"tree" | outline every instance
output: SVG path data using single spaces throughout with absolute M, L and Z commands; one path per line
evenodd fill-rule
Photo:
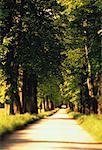
M 87 1 L 75 2 L 73 0 L 69 0 L 69 1 L 66 2 L 66 1 L 63 2 L 61 1 L 63 5 L 66 5 L 66 9 L 65 13 L 67 14 L 68 18 L 68 23 L 67 34 L 65 40 L 69 52 L 71 48 L 71 52 L 73 55 L 73 50 L 74 52 L 76 48 L 80 50 L 76 53 L 79 54 L 81 49 L 82 53 L 83 52 L 82 56 L 84 56 L 83 59 L 86 60 L 82 63 L 83 67 L 81 68 L 79 68 L 79 72 L 77 71 L 76 73 L 77 68 L 78 64 L 74 64 L 74 66 L 73 65 L 73 63 L 71 60 L 67 61 L 66 66 L 68 67 L 72 74 L 73 76 L 73 69 L 77 75 L 80 74 L 80 78 L 82 82 L 80 82 L 81 87 L 80 92 L 81 95 L 86 95 L 85 98 L 84 105 L 86 102 L 90 106 L 89 111 L 96 113 L 97 113 L 97 102 L 96 98 L 97 92 L 97 87 L 95 84 L 95 80 L 97 80 L 97 75 L 99 71 L 100 73 L 101 62 L 100 64 L 101 56 L 100 52 L 100 38 L 98 34 L 98 31 L 100 31 L 100 8 L 98 4 L 101 2 L 99 0 L 98 2 L 91 0 Z M 70 54 L 68 54 L 68 58 L 70 58 Z M 79 60 L 76 62 L 80 63 Z M 69 67 L 72 67 L 74 67 L 74 69 Z M 82 104 L 82 99 L 81 101 L 81 106 Z M 74 55 L 76 56 L 75 52 Z M 74 58 L 74 57 L 75 56 L 71 57 Z M 70 63 L 72 63 L 71 66 Z M 98 45 L 99 45 L 99 46 L 95 46 Z M 87 86 L 86 84 L 87 82 Z
M 7 94 L 10 98 L 11 113 L 14 114 L 14 103 L 18 109 L 16 110 L 20 113 L 28 111 L 31 113 L 38 113 L 37 106 L 37 87 L 38 83 L 49 71 L 53 74 L 57 74 L 59 71 L 60 59 L 61 61 L 60 55 L 60 51 L 62 50 L 61 33 L 62 32 L 58 26 L 57 20 L 60 20 L 61 13 L 60 12 L 62 7 L 54 0 L 52 1 L 37 1 L 29 0 L 31 1 L 26 0 L 16 1 L 9 2 L 5 0 L 6 1 L 2 1 L 2 34 L 1 32 L 2 40 L 2 50 L 5 49 L 5 56 L 3 56 L 2 61 L 3 69 L 7 78 L 7 84 L 10 84 Z
M 59 78 L 54 75 L 49 74 L 46 79 L 46 77 L 45 77 L 42 82 L 39 83 L 38 90 L 39 88 L 38 92 L 39 90 L 38 95 L 38 97 L 42 99 L 42 103 L 44 104 L 42 104 L 45 110 L 46 112 L 46 110 L 50 110 L 55 107 L 59 106 L 61 102 L 61 97 L 59 85 L 60 85 L 61 81 Z

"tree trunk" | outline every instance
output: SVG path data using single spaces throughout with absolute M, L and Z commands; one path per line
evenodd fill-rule
M 10 47 L 10 52 L 7 53 L 7 57 L 6 64 L 5 63 L 6 67 L 5 72 L 7 76 L 7 85 L 10 85 L 6 94 L 7 94 L 10 100 L 10 113 L 13 114 L 14 114 L 14 108 L 13 108 L 14 106 L 14 102 L 17 108 L 17 113 L 22 113 L 22 110 L 19 96 L 18 91 L 19 91 L 18 88 L 18 79 L 19 75 L 18 70 L 18 65 L 17 61 L 14 57 L 14 47 L 10 46 L 9 49 Z M 16 112 L 15 110 L 15 114 Z
M 38 114 L 38 109 L 37 96 L 37 78 L 35 74 L 33 74 L 33 97 L 34 109 L 34 113 Z
M 19 73 L 19 65 L 15 62 L 14 61 L 13 70 L 13 75 L 12 88 L 13 93 L 12 94 L 12 98 L 17 108 L 15 112 L 15 115 L 17 113 L 21 114 L 22 113 L 22 109 L 20 100 L 19 91 L 19 87 L 18 89 L 19 85 L 18 83 Z M 15 89 L 15 90 L 14 91 L 14 89 Z
M 18 92 L 18 90 L 15 94 L 15 103 L 17 107 L 17 109 L 15 113 L 23 114 L 22 113 L 22 109 L 20 99 Z
M 84 95 L 84 89 L 83 80 L 83 76 L 81 74 L 81 78 L 80 89 L 80 97 L 79 108 L 79 112 L 82 113 L 83 113 L 83 107 Z
M 74 104 L 74 111 L 77 112 L 78 112 L 78 103 L 76 101 Z
M 12 100 L 12 102 L 10 104 L 10 114 L 14 115 L 14 101 Z M 10 98 L 12 99 L 12 97 Z
M 94 87 L 93 80 L 92 76 L 91 65 L 89 60 L 88 51 L 87 45 L 85 45 L 86 58 L 87 64 L 87 69 L 88 73 L 87 78 L 87 84 L 89 92 L 89 97 L 91 101 L 92 99 L 91 103 L 92 105 L 91 104 L 92 110 L 93 113 L 97 113 L 98 104 L 94 94 Z
M 27 77 L 27 94 L 28 92 L 27 96 L 28 94 L 28 99 L 29 111 L 32 115 L 34 113 L 38 114 L 37 98 L 37 79 L 35 73 L 34 75 L 31 69 L 30 72 L 29 77 Z
M 22 107 L 23 113 L 26 113 L 27 111 L 26 107 L 26 103 L 27 91 L 27 77 L 26 72 L 27 71 L 23 70 L 23 77 L 22 81 L 23 79 L 22 92 Z
M 48 111 L 49 109 L 49 105 L 48 96 L 46 96 L 45 103 L 45 111 Z
M 33 114 L 34 113 L 33 110 L 34 109 L 33 106 L 32 98 L 32 94 L 33 88 L 32 90 L 33 86 L 32 80 L 32 76 L 33 75 L 29 74 L 29 78 L 27 75 L 27 90 L 28 104 L 28 109 L 29 113 Z
M 52 100 L 50 100 L 50 110 L 54 110 L 54 104 Z
M 42 110 L 45 111 L 45 98 L 43 96 L 42 105 Z
M 94 97 L 93 88 L 92 79 L 91 66 L 88 55 L 88 49 L 86 45 L 85 46 L 86 57 L 87 65 L 87 69 L 88 73 L 87 80 L 87 84 L 89 91 L 89 95 L 90 97 Z
M 10 113 L 10 104 L 5 103 L 5 111 L 6 115 L 9 115 Z

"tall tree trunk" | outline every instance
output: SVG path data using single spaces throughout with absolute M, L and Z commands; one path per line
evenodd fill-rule
M 80 87 L 80 105 L 79 103 L 80 108 L 80 110 L 79 108 L 80 113 L 84 113 L 83 110 L 84 109 L 83 106 L 85 104 L 83 104 L 85 100 L 84 99 L 85 95 L 84 94 L 84 82 L 83 75 L 81 75 L 80 78 L 81 78 Z
M 22 109 L 20 99 L 18 92 L 18 90 L 15 94 L 15 103 L 17 107 L 16 113 L 22 114 Z
M 89 95 L 89 91 L 86 83 L 87 77 L 86 75 L 82 74 L 81 73 L 80 80 L 81 78 L 80 83 L 80 103 L 79 101 L 80 105 L 79 103 L 80 107 L 79 111 L 82 113 L 84 113 L 89 114 L 90 112 L 90 106 Z M 83 70 L 86 70 L 86 66 L 83 66 Z
M 29 107 L 28 105 L 29 108 L 29 111 L 32 115 L 34 113 L 38 114 L 37 98 L 37 79 L 35 74 L 33 74 L 32 70 L 30 70 L 30 74 L 28 76 L 30 77 L 27 77 L 27 88 L 28 102 Z
M 27 90 L 28 104 L 28 109 L 29 113 L 33 114 L 34 113 L 33 111 L 34 107 L 33 109 L 34 106 L 32 101 L 32 97 L 33 93 L 32 94 L 33 88 L 32 90 L 33 86 L 32 77 L 31 72 L 27 77 Z
M 37 96 L 37 78 L 36 74 L 33 74 L 33 96 L 34 100 L 33 98 L 34 106 L 34 113 L 38 114 L 38 109 Z
M 45 103 L 45 111 L 48 111 L 49 109 L 49 105 L 48 96 L 46 96 Z
M 94 94 L 94 88 L 92 74 L 90 60 L 89 62 L 88 49 L 86 44 L 85 46 L 86 57 L 87 65 L 87 69 L 88 73 L 87 80 L 87 84 L 89 92 L 89 97 L 91 101 L 92 99 L 91 103 L 92 105 L 91 108 L 92 106 L 92 111 L 93 113 L 97 113 L 98 104 Z
M 88 49 L 86 45 L 85 46 L 86 57 L 87 63 L 87 67 L 88 73 L 87 80 L 87 84 L 89 91 L 89 95 L 90 97 L 94 97 L 93 88 L 92 79 L 91 66 L 88 55 Z
M 10 50 L 11 51 L 7 53 L 6 67 L 5 72 L 7 76 L 7 85 L 11 85 L 10 86 L 8 90 L 7 94 L 10 100 L 10 113 L 13 114 L 14 114 L 14 102 L 17 108 L 16 111 L 17 109 L 17 113 L 22 113 L 22 110 L 19 96 L 18 91 L 19 91 L 18 88 L 18 75 L 19 77 L 18 68 L 18 64 L 16 60 L 16 58 L 14 58 L 14 47 L 12 46 L 9 47 Z
M 27 112 L 26 105 L 27 91 L 27 77 L 26 72 L 27 71 L 23 70 L 23 77 L 22 81 L 23 79 L 22 92 L 22 107 L 23 113 L 26 113 Z
M 10 102 L 10 114 L 14 115 L 14 104 L 13 100 L 11 104 Z
M 13 68 L 14 70 L 14 79 L 15 77 L 14 83 L 13 83 L 16 90 L 14 92 L 14 98 L 17 109 L 17 112 L 15 112 L 21 114 L 22 113 L 21 100 L 20 102 L 19 89 L 18 83 L 19 73 L 19 65 L 15 63 Z
M 52 100 L 50 100 L 50 110 L 54 110 L 54 104 Z

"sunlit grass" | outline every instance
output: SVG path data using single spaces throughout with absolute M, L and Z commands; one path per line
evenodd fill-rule
M 5 111 L 6 110 L 2 109 L 0 111 L 0 136 L 6 133 L 10 133 L 14 131 L 15 129 L 19 129 L 24 127 L 25 126 L 29 123 L 31 123 L 39 119 L 43 118 L 47 116 L 49 116 L 55 113 L 58 109 L 57 109 L 50 111 L 41 113 L 36 115 L 37 114 L 32 115 L 28 113 L 24 114 L 10 115 L 6 115 Z
M 69 118 L 73 118 L 76 119 L 82 116 L 84 116 L 78 112 L 69 112 L 68 115 Z
M 78 119 L 78 123 L 82 125 L 82 127 L 84 127 L 93 137 L 94 135 L 94 137 L 97 141 L 101 141 L 102 143 L 102 115 L 89 115 L 87 116 L 82 116 L 82 117 Z
M 87 132 L 88 130 L 88 134 L 89 132 L 97 141 L 101 141 L 102 143 L 102 115 L 90 114 L 92 115 L 83 115 L 79 113 L 75 112 L 70 112 L 72 113 L 67 114 L 73 118 L 77 119 L 78 124 L 82 126 Z

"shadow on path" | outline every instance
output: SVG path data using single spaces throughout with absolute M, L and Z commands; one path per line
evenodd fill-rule
M 72 118 L 68 118 L 68 116 L 65 112 L 65 110 L 60 109 L 57 113 L 50 117 L 46 117 L 46 118 L 39 121 L 29 126 L 23 130 L 17 131 L 4 139 L 0 144 L 0 150 L 102 150 L 102 142 L 97 142 L 85 131 L 74 121 L 76 120 Z
M 16 145 L 14 144 L 21 145 L 22 145 L 21 147 L 23 147 L 23 145 L 24 145 L 27 144 L 33 145 L 33 148 L 37 146 L 35 145 L 39 145 L 39 147 L 43 147 L 41 146 L 47 147 L 45 146 L 50 147 L 47 149 L 49 150 L 49 148 L 53 148 L 50 150 L 54 149 L 52 150 L 61 150 L 59 149 L 64 150 L 102 150 L 102 149 L 100 146 L 98 149 L 97 144 L 99 145 L 101 144 L 102 146 L 102 143 L 98 143 L 84 142 L 72 142 L 58 141 L 54 141 L 40 140 L 42 141 L 38 140 L 31 140 L 19 139 L 13 140 L 13 138 L 11 142 L 10 140 L 8 144 L 7 142 L 4 149 L 3 144 L 2 142 L 0 150 L 9 150 L 10 147 Z M 36 149 L 34 150 L 40 150 L 38 149 L 40 148 Z

